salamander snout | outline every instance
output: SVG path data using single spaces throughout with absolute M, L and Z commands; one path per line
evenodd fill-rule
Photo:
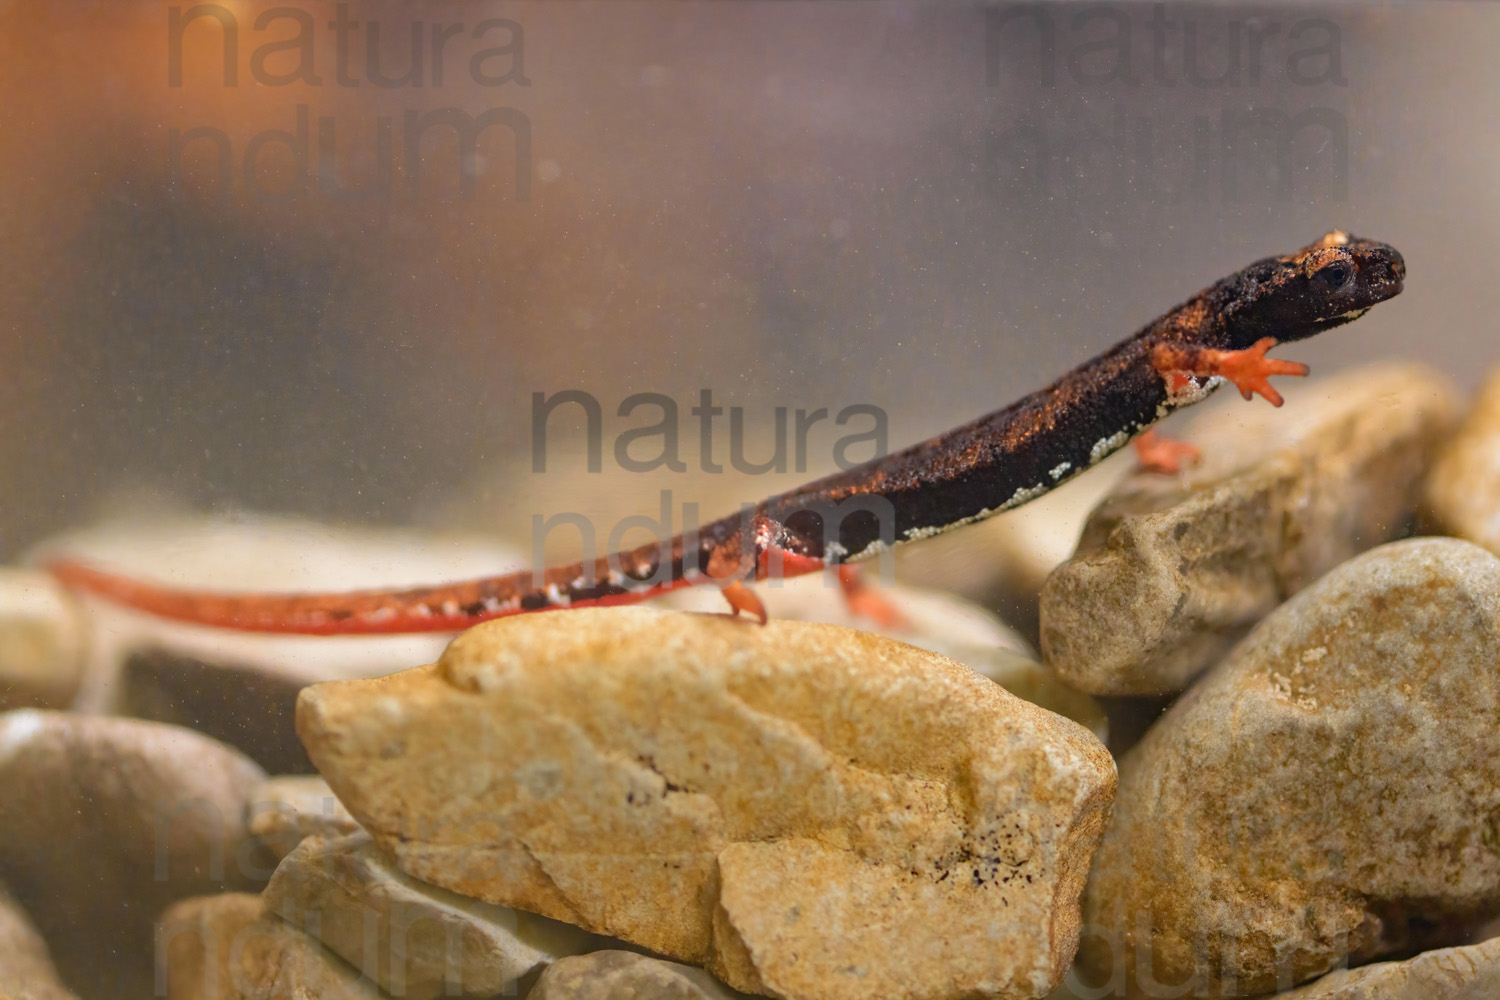
M 1399 291 L 1406 275 L 1406 268 L 1404 259 L 1398 251 L 1388 245 L 1371 249 L 1361 263 L 1361 269 L 1365 272 L 1367 279 L 1373 283 L 1388 285 Z

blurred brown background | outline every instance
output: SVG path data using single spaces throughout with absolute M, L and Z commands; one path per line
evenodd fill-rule
M 1493 249 L 1500 224 L 1498 4 L 981 6 L 947 4 L 353 3 L 297 3 L 311 28 L 307 50 L 273 47 L 302 30 L 285 14 L 256 30 L 271 2 L 224 2 L 180 31 L 182 83 L 171 83 L 173 20 L 191 4 L 0 2 L 0 400 L 0 548 L 6 556 L 105 509 L 164 503 L 206 510 L 246 507 L 392 525 L 452 518 L 524 531 L 531 514 L 573 509 L 654 512 L 660 479 L 615 468 L 609 448 L 618 431 L 651 421 L 612 415 L 627 394 L 652 390 L 679 401 L 687 479 L 702 478 L 692 407 L 702 387 L 744 412 L 760 456 L 777 407 L 882 406 L 894 448 L 1010 402 L 1252 258 L 1295 249 L 1335 225 L 1397 244 L 1411 268 L 1407 293 L 1354 325 L 1284 353 L 1327 371 L 1379 357 L 1424 357 L 1469 385 L 1500 356 L 1492 325 L 1500 310 Z M 580 476 L 557 421 L 549 474 L 529 473 L 532 392 L 589 391 L 605 406 L 605 474 Z M 529 153 L 504 126 L 486 129 L 467 157 L 449 129 L 426 134 L 418 191 L 406 189 L 404 116 L 451 109 L 475 116 L 493 107 L 519 112 L 529 127 Z M 217 128 L 233 150 L 229 187 L 217 180 L 215 139 L 187 145 L 174 192 L 171 133 Z M 296 132 L 300 105 L 308 121 L 307 163 L 278 141 L 263 142 L 252 181 L 242 173 L 246 149 L 269 129 Z M 224 23 L 236 29 L 236 85 L 224 84 Z M 827 468 L 835 433 L 814 433 L 809 465 Z M 351 201 L 325 191 L 376 186 L 390 170 L 388 193 Z M 450 25 L 441 82 L 432 57 L 435 25 Z M 371 25 L 388 84 L 369 79 Z M 338 17 L 344 18 L 348 81 L 340 84 Z M 747 476 L 749 499 L 772 485 Z

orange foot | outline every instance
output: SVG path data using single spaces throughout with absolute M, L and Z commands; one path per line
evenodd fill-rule
M 852 565 L 840 565 L 838 569 L 839 579 L 848 608 L 852 614 L 870 619 L 882 628 L 889 630 L 907 629 L 911 623 L 894 602 L 877 590 L 868 586 L 858 568 Z
M 1181 470 L 1183 463 L 1196 464 L 1201 460 L 1202 454 L 1199 448 L 1189 443 L 1167 438 L 1159 434 L 1155 428 L 1151 428 L 1132 441 L 1142 471 L 1167 475 L 1175 475 Z
M 752 588 L 742 582 L 736 582 L 722 588 L 721 592 L 730 606 L 732 614 L 736 616 L 742 612 L 758 620 L 762 626 L 768 622 L 768 614 L 763 604 Z
M 1152 354 L 1152 365 L 1166 378 L 1174 389 L 1184 388 L 1182 375 L 1205 376 L 1220 376 L 1232 382 L 1247 401 L 1257 392 L 1275 406 L 1281 406 L 1284 398 L 1267 382 L 1270 375 L 1308 375 L 1309 367 L 1300 363 L 1266 358 L 1266 352 L 1277 343 L 1275 338 L 1265 337 L 1248 349 L 1232 351 L 1162 344 L 1157 345 Z

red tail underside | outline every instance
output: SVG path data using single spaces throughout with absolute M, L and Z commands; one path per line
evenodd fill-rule
M 48 571 L 68 588 L 101 597 L 118 604 L 159 617 L 192 624 L 254 633 L 313 635 L 359 635 L 458 632 L 490 619 L 563 608 L 509 609 L 473 613 L 444 611 L 443 604 L 471 604 L 473 583 L 413 591 L 408 599 L 402 592 L 374 591 L 325 594 L 222 593 L 176 588 L 136 580 L 71 561 L 57 561 L 48 565 Z M 691 581 L 677 579 L 641 591 L 573 601 L 567 607 L 629 605 L 690 585 Z M 529 571 L 518 576 L 530 584 Z

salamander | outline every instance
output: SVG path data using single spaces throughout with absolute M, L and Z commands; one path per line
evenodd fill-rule
M 1306 366 L 1265 356 L 1270 348 L 1345 324 L 1402 291 L 1406 268 L 1401 254 L 1387 244 L 1335 231 L 1290 254 L 1260 260 L 1204 289 L 1117 345 L 1009 406 L 916 445 L 751 505 L 689 533 L 587 562 L 428 587 L 315 594 L 214 593 L 167 587 L 119 576 L 75 560 L 57 558 L 48 568 L 64 584 L 158 616 L 211 626 L 266 633 L 355 634 L 456 631 L 488 619 L 550 609 L 632 603 L 694 583 L 718 585 L 735 612 L 766 620 L 750 581 L 812 573 L 867 558 L 889 546 L 930 537 L 1020 506 L 1077 476 L 1178 408 L 1198 402 L 1226 382 L 1279 406 L 1283 399 L 1267 381 L 1271 375 L 1306 375 Z

